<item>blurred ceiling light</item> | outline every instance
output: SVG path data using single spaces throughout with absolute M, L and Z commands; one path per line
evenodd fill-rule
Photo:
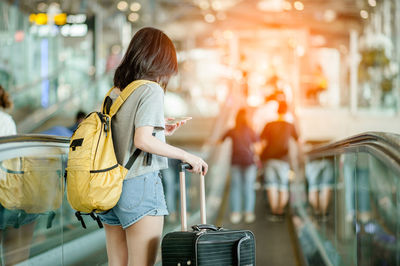
M 205 15 L 204 18 L 206 22 L 211 23 L 215 22 L 216 19 L 214 15 L 209 13 Z
M 35 19 L 36 24 L 39 25 L 43 25 L 47 24 L 48 20 L 48 16 L 44 13 L 38 13 L 40 14 L 36 14 Z
M 223 32 L 223 37 L 226 39 L 232 39 L 234 35 L 234 33 L 232 31 L 228 30 L 227 30 Z
M 130 10 L 134 12 L 136 12 L 140 10 L 141 8 L 141 4 L 137 2 L 133 2 L 130 6 Z
M 300 11 L 304 10 L 304 4 L 302 2 L 298 1 L 297 1 L 295 2 L 294 3 L 294 7 L 295 9 Z
M 324 36 L 320 35 L 315 35 L 317 36 L 311 36 L 311 45 L 314 46 L 322 46 L 326 44 L 326 40 Z
M 121 46 L 116 44 L 117 45 L 113 45 L 111 48 L 112 53 L 114 54 L 118 54 L 120 53 L 122 49 Z
M 247 104 L 250 106 L 255 107 L 259 106 L 264 103 L 263 97 L 261 97 L 258 95 L 251 95 L 247 97 Z
M 337 15 L 335 11 L 331 9 L 327 9 L 327 11 L 326 9 L 323 16 L 325 21 L 328 22 L 333 22 L 336 18 Z
M 199 7 L 204 10 L 209 9 L 210 7 L 210 5 L 208 1 L 206 0 L 201 1 L 199 3 Z
M 284 6 L 284 1 L 282 0 L 262 0 L 257 3 L 257 8 L 262 11 L 276 12 L 280 12 L 283 10 Z
M 211 5 L 214 10 L 219 11 L 223 9 L 222 3 L 220 1 L 216 0 L 214 0 Z
M 129 13 L 128 20 L 132 22 L 136 22 L 139 18 L 139 14 L 137 13 L 131 13 L 130 15 Z
M 46 12 L 47 8 L 48 7 L 46 3 L 42 2 L 38 4 L 37 9 L 41 12 Z
M 286 1 L 283 3 L 283 9 L 287 11 L 291 10 L 292 8 L 292 6 L 290 2 Z
M 377 3 L 376 4 L 376 0 L 368 0 L 368 2 L 371 7 L 375 7 Z
M 346 54 L 347 54 L 348 50 L 346 46 L 342 44 L 342 45 L 339 46 L 339 49 L 341 53 Z
M 52 6 L 53 8 L 57 8 L 60 9 L 60 4 L 55 2 L 51 3 L 50 3 L 49 7 Z
M 125 1 L 121 1 L 117 4 L 117 8 L 121 11 L 123 11 L 127 10 L 128 6 L 128 3 Z
M 368 12 L 366 10 L 362 10 L 360 11 L 360 15 L 363 19 L 367 19 L 368 17 Z
M 225 20 L 227 17 L 226 13 L 222 12 L 218 12 L 216 16 L 218 20 Z
M 304 56 L 305 52 L 305 48 L 301 45 L 300 45 L 296 47 L 296 54 L 300 57 Z
M 296 47 L 297 43 L 295 39 L 291 38 L 288 40 L 288 45 L 289 47 L 294 49 Z

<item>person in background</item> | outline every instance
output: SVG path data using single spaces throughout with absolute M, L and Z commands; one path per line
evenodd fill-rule
M 77 128 L 80 123 L 85 119 L 86 115 L 86 113 L 84 111 L 80 110 L 76 113 L 75 122 L 75 124 L 68 128 L 70 131 L 74 132 Z
M 10 109 L 11 109 L 13 105 L 8 93 L 6 92 L 4 88 L 0 85 L 0 136 L 14 135 L 17 134 L 15 122 L 9 114 L 5 112 L 5 110 Z
M 165 135 L 171 135 L 178 125 L 170 128 L 165 125 L 164 110 L 164 94 L 170 78 L 178 72 L 178 66 L 175 47 L 167 35 L 155 28 L 147 27 L 141 29 L 133 36 L 122 61 L 114 73 L 114 87 L 110 94 L 110 98 L 115 101 L 124 89 L 134 81 L 144 79 L 152 82 L 141 85 L 129 96 L 116 114 L 112 119 L 112 135 L 116 157 L 119 164 L 126 165 L 130 156 L 137 148 L 142 151 L 128 172 L 123 182 L 121 196 L 116 205 L 108 211 L 99 215 L 105 229 L 108 262 L 110 266 L 119 265 L 142 266 L 154 265 L 155 263 L 163 228 L 164 216 L 168 214 L 164 194 L 160 170 L 168 168 L 168 158 L 178 159 L 191 165 L 194 173 L 206 174 L 209 166 L 199 157 L 171 145 L 165 143 Z M 152 154 L 152 164 L 144 164 L 145 153 Z
M 260 138 L 264 148 L 261 153 L 261 160 L 264 166 L 264 176 L 266 189 L 271 210 L 270 221 L 282 221 L 284 216 L 284 211 L 289 199 L 289 181 L 290 177 L 289 152 L 289 141 L 292 138 L 298 141 L 299 137 L 293 124 L 285 120 L 285 116 L 288 110 L 287 102 L 280 102 L 278 109 L 278 119 L 267 124 L 262 131 Z
M 230 206 L 231 212 L 230 219 L 233 224 L 241 222 L 243 212 L 244 214 L 244 221 L 247 223 L 252 223 L 255 219 L 254 209 L 255 205 L 255 194 L 254 185 L 257 173 L 256 158 L 253 145 L 258 142 L 258 138 L 256 134 L 250 126 L 248 122 L 247 112 L 244 108 L 239 110 L 237 114 L 235 127 L 227 131 L 222 137 L 222 141 L 228 138 L 232 139 L 231 179 L 230 196 Z
M 79 110 L 76 115 L 75 122 L 72 126 L 68 127 L 62 126 L 54 126 L 44 131 L 39 132 L 42 134 L 58 136 L 67 137 L 71 137 L 74 132 L 77 128 L 80 123 L 85 119 L 86 115 L 86 113 L 81 110 Z

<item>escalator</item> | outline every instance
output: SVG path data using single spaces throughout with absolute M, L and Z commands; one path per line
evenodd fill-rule
M 400 243 L 399 239 L 400 219 L 400 135 L 373 132 L 355 136 L 341 141 L 314 149 L 307 154 L 307 159 L 305 175 L 301 176 L 291 187 L 292 219 L 297 237 L 297 242 L 303 258 L 303 265 L 400 265 Z M 313 171 L 319 174 L 313 175 Z
M 206 181 L 208 221 L 229 228 L 250 229 L 256 233 L 257 247 L 257 265 L 400 265 L 400 243 L 397 237 L 400 231 L 399 210 L 400 136 L 386 133 L 366 133 L 308 151 L 304 172 L 298 171 L 290 187 L 290 206 L 286 219 L 280 223 L 272 223 L 266 219 L 268 214 L 267 202 L 263 190 L 257 191 L 256 223 L 248 225 L 233 225 L 228 222 L 227 199 L 230 148 L 228 142 L 218 146 L 203 154 L 208 160 L 210 168 Z M 104 231 L 99 229 L 94 221 L 87 219 L 88 229 L 83 229 L 66 200 L 63 177 L 67 159 L 69 140 L 65 138 L 36 135 L 19 135 L 0 138 L 0 241 L 0 265 L 103 265 L 107 263 Z M 198 189 L 197 178 L 192 178 L 188 193 L 190 204 L 188 224 L 199 223 Z M 169 222 L 165 224 L 164 233 L 179 229 L 179 222 Z M 318 173 L 310 177 L 311 169 Z

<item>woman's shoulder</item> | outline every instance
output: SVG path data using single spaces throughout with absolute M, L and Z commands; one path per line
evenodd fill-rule
M 164 93 L 164 91 L 160 85 L 158 83 L 154 82 L 148 82 L 150 83 L 146 83 L 138 87 L 138 90 L 147 90 L 148 92 L 157 93 Z
M 157 96 L 162 94 L 164 94 L 164 92 L 162 88 L 156 83 L 145 83 L 147 84 L 143 84 L 136 88 L 134 92 L 128 97 L 126 101 L 131 103 L 131 104 L 136 102 L 140 99 L 147 98 L 151 98 L 155 96 L 160 97 L 162 96 Z

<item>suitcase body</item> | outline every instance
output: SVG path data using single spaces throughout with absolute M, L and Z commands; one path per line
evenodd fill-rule
M 167 234 L 164 238 L 162 244 L 162 250 L 163 266 L 191 265 L 200 266 L 225 266 L 232 265 L 245 266 L 255 265 L 255 241 L 253 233 L 247 230 L 226 230 L 220 228 L 216 230 L 210 229 L 195 229 L 190 232 L 172 232 Z
M 200 183 L 201 199 L 201 216 L 202 224 L 192 226 L 192 231 L 187 231 L 186 224 L 186 211 L 181 213 L 182 231 L 169 233 L 164 236 L 161 247 L 162 253 L 162 265 L 167 266 L 178 265 L 182 266 L 186 265 L 205 266 L 251 266 L 255 265 L 255 238 L 252 232 L 248 230 L 229 230 L 206 224 L 205 205 L 204 186 L 204 178 L 202 175 Z M 184 191 L 184 175 L 181 170 L 181 209 L 186 210 L 185 201 L 185 193 L 182 193 L 182 188 Z

